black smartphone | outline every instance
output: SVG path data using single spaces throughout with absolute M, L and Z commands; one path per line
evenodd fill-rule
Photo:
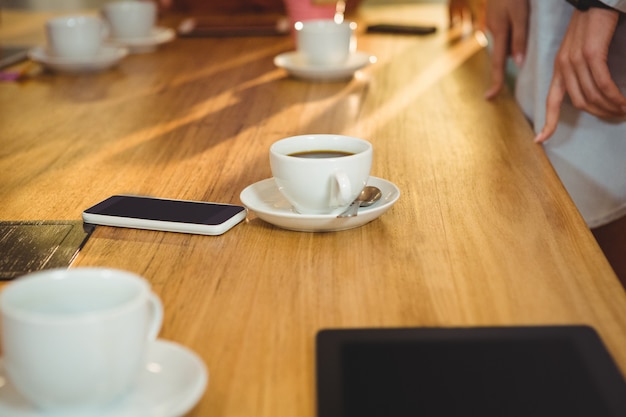
M 184 233 L 210 235 L 221 235 L 237 224 L 245 219 L 247 212 L 243 206 L 227 204 L 182 200 L 164 199 L 151 197 L 128 195 L 114 195 L 84 211 L 82 215 L 84 223 L 91 224 Z
M 418 35 L 425 35 L 434 33 L 437 29 L 436 26 L 424 25 L 409 25 L 395 24 L 382 23 L 378 24 L 372 24 L 367 26 L 367 33 L 388 33 L 395 34 Z

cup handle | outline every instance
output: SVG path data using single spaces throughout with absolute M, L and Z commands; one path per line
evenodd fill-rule
M 341 171 L 336 171 L 334 174 L 334 188 L 331 194 L 331 206 L 339 207 L 347 205 L 353 202 L 351 200 L 352 189 L 349 178 L 345 172 Z
M 156 340 L 161 329 L 163 320 L 163 307 L 161 302 L 158 296 L 154 293 L 150 293 L 148 301 L 149 301 L 151 312 L 151 316 L 150 320 L 147 334 L 148 340 L 152 341 Z

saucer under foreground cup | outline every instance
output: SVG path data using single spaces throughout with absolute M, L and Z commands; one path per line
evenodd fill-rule
M 199 401 L 207 388 L 209 377 L 208 371 L 204 363 L 194 352 L 179 344 L 161 339 L 149 344 L 146 363 L 133 389 L 122 397 L 105 407 L 91 410 L 81 410 L 78 414 L 72 413 L 51 414 L 41 410 L 29 403 L 19 394 L 6 377 L 3 360 L 0 358 L 0 381 L 4 382 L 0 387 L 0 416 L 5 417 L 150 417 L 181 417 L 187 414 Z

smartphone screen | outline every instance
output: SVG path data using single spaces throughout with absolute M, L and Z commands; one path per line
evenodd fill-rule
M 136 196 L 115 195 L 99 203 L 83 212 L 83 219 L 87 223 L 115 226 L 190 233 L 207 234 L 221 234 L 244 219 L 246 215 L 245 207 L 236 205 L 182 200 L 163 199 L 150 197 Z

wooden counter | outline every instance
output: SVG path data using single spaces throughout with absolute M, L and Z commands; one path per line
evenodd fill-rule
M 0 83 L 0 220 L 78 220 L 84 209 L 113 194 L 128 193 L 238 204 L 243 188 L 271 176 L 268 155 L 269 144 L 283 137 L 308 133 L 338 133 L 366 138 L 374 145 L 373 175 L 394 182 L 403 193 L 396 205 L 380 218 L 358 229 L 332 233 L 302 233 L 283 230 L 261 221 L 251 211 L 246 222 L 217 237 L 98 227 L 72 266 L 104 266 L 132 271 L 148 278 L 164 303 L 166 316 L 161 336 L 189 347 L 201 356 L 210 370 L 209 388 L 191 416 L 251 417 L 311 416 L 315 415 L 314 338 L 317 330 L 328 327 L 589 324 L 597 329 L 624 372 L 626 368 L 626 295 L 551 167 L 541 147 L 532 142 L 533 134 L 509 92 L 490 103 L 482 99 L 489 82 L 489 56 L 477 37 L 452 42 L 446 30 L 445 10 L 438 6 L 394 6 L 363 10 L 363 22 L 395 17 L 410 22 L 438 24 L 437 34 L 421 37 L 359 34 L 358 47 L 379 59 L 348 82 L 313 83 L 292 79 L 272 63 L 275 55 L 292 49 L 290 37 L 178 39 L 153 53 L 129 56 L 111 71 L 80 76 L 42 72 L 17 83 Z M 5 12 L 0 33 L 10 40 Z

